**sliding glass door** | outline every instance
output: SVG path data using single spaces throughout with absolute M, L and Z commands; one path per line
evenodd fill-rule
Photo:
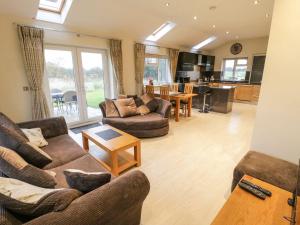
M 52 110 L 53 116 L 64 116 L 68 124 L 72 126 L 73 125 L 91 122 L 99 120 L 102 115 L 98 104 L 105 99 L 105 87 L 104 80 L 108 75 L 107 56 L 106 51 L 101 50 L 77 48 L 57 46 L 47 46 L 45 50 L 45 55 L 47 82 L 49 97 L 49 102 Z

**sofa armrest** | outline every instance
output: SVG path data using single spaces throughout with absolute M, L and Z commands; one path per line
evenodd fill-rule
M 155 111 L 160 114 L 165 118 L 169 118 L 171 110 L 171 106 L 172 106 L 170 102 L 166 100 L 160 98 L 156 98 L 157 102 L 158 100 L 159 105 L 158 109 Z
M 293 192 L 296 186 L 297 174 L 297 165 L 281 159 L 277 158 L 261 153 L 253 151 L 249 151 L 241 160 L 234 170 L 233 177 L 232 186 L 231 190 L 233 191 L 236 186 L 241 179 L 244 175 L 248 175 L 266 182 L 286 190 L 292 192 Z
M 68 128 L 65 120 L 64 117 L 53 117 L 55 118 L 50 118 L 46 119 L 31 121 L 26 122 L 18 123 L 18 126 L 21 128 L 25 128 L 29 129 L 34 128 L 41 128 L 43 135 L 46 139 L 49 138 L 54 137 L 65 134 L 68 134 Z
M 142 205 L 146 197 L 149 192 L 150 186 L 148 179 L 142 172 L 136 170 L 123 175 L 115 179 L 109 183 L 93 191 L 86 194 L 75 200 L 64 211 L 48 213 L 25 224 L 28 225 L 42 225 L 46 224 L 65 225 L 89 225 L 93 224 L 102 225 L 140 225 Z

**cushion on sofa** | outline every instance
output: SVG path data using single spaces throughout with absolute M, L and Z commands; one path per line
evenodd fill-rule
M 15 152 L 12 150 L 0 146 L 0 169 L 2 173 L 11 178 L 14 178 L 28 183 L 34 185 L 41 187 L 48 188 L 54 188 L 56 184 L 55 178 L 46 171 L 40 169 L 34 166 L 29 164 L 21 157 Z
M 74 189 L 48 189 L 37 187 L 15 179 L 9 178 L 0 177 L 0 204 L 5 208 L 17 214 L 27 216 L 34 218 L 50 212 L 55 212 L 64 210 L 72 201 L 82 195 L 80 192 Z
M 53 161 L 44 167 L 43 169 L 48 169 L 57 167 L 70 162 L 87 154 L 68 134 L 64 134 L 66 135 L 62 135 L 48 139 L 47 138 L 48 144 L 48 146 L 43 147 L 42 150 L 46 152 L 49 156 L 50 155 Z
M 43 147 L 47 145 L 48 145 L 48 143 L 43 136 L 41 128 L 33 128 L 31 129 L 21 129 L 24 134 L 25 134 L 29 141 L 31 143 L 39 147 Z
M 148 114 L 143 116 L 139 115 L 125 118 L 103 118 L 102 122 L 105 124 L 108 124 L 119 129 L 124 130 L 148 130 L 162 128 L 168 126 L 169 122 L 168 123 L 168 118 L 163 118 L 160 114 L 156 113 L 150 113 Z
M 26 136 L 19 127 L 19 126 L 10 119 L 4 114 L 0 112 L 0 125 L 6 127 L 8 129 L 13 130 L 19 134 L 21 136 L 28 140 Z
M 75 168 L 79 170 L 83 170 L 87 172 L 96 172 L 94 171 L 101 172 L 107 172 L 96 159 L 95 159 L 89 154 L 85 154 L 85 155 L 81 157 L 63 165 L 53 168 L 50 170 L 56 173 L 56 180 L 57 184 L 56 188 L 68 188 L 69 186 L 66 181 L 65 174 L 64 176 L 64 171 L 68 169 L 73 169 Z M 90 151 L 93 152 L 92 148 Z M 94 151 L 98 151 L 94 153 L 96 153 L 99 151 L 97 150 Z
M 110 182 L 111 178 L 111 174 L 107 172 L 87 172 L 82 170 L 74 169 L 67 169 L 63 171 L 66 178 L 66 180 L 70 187 L 78 190 L 84 193 L 87 193 L 94 190 L 107 183 Z
M 6 147 L 15 151 L 27 162 L 40 168 L 48 164 L 52 161 L 51 157 L 44 152 L 38 147 L 34 145 L 33 145 L 26 139 L 22 136 L 17 133 L 13 130 L 8 129 L 4 127 L 0 126 L 0 145 L 4 147 Z
M 249 151 L 241 160 L 234 170 L 232 186 L 232 192 L 235 187 L 242 177 L 246 174 L 279 187 L 292 192 L 296 186 L 297 170 L 297 165 L 281 159 L 277 158 L 258 152 L 253 151 Z
M 123 117 L 128 117 L 137 115 L 137 108 L 135 102 L 133 98 L 127 98 L 125 99 L 120 99 L 114 100 L 114 103 L 116 107 L 117 108 L 120 115 L 120 117 L 125 118 Z
M 145 106 L 146 105 L 149 108 L 150 112 L 155 112 L 159 106 L 159 104 L 155 98 L 147 94 L 142 95 L 140 98 L 143 102 Z
M 113 100 L 109 99 L 105 99 L 105 103 L 106 105 L 105 109 L 106 113 L 106 117 L 111 118 L 120 117 L 120 115 L 117 108 L 116 107 Z

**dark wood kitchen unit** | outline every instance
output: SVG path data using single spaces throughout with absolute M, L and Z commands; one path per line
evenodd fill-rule
M 210 97 L 207 98 L 206 103 L 210 105 L 211 107 L 211 111 L 215 112 L 224 113 L 228 113 L 232 111 L 232 106 L 234 98 L 235 87 L 233 86 L 223 86 L 221 87 L 211 87 L 211 93 Z M 196 108 L 200 109 L 202 107 L 203 101 L 203 95 L 197 95 L 199 96 L 193 98 L 193 107 Z M 195 93 L 199 93 L 198 88 L 199 86 L 195 85 L 194 88 L 193 92 Z

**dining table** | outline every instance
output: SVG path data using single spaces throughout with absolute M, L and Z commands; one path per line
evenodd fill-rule
M 176 102 L 175 107 L 175 121 L 178 122 L 179 122 L 180 106 L 180 101 L 183 100 L 187 100 L 188 117 L 191 117 L 192 109 L 192 99 L 195 95 L 196 96 L 198 95 L 193 93 L 188 94 L 181 92 L 176 92 L 170 91 L 169 93 L 170 101 L 172 100 Z M 160 96 L 160 91 L 158 90 L 153 92 L 156 97 L 158 97 Z

